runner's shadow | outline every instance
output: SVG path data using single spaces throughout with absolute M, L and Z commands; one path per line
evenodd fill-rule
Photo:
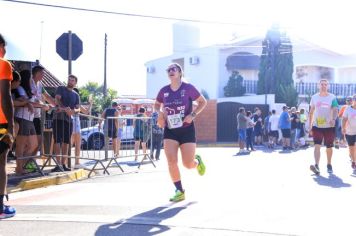
M 314 178 L 314 181 L 318 183 L 318 184 L 322 186 L 326 186 L 334 188 L 337 188 L 350 187 L 353 185 L 346 183 L 344 183 L 342 179 L 337 176 L 333 174 L 330 174 L 328 178 L 324 177 L 319 175 Z
M 114 223 L 102 225 L 99 227 L 95 233 L 95 236 L 127 235 L 134 236 L 148 236 L 157 235 L 165 232 L 170 230 L 170 227 L 165 225 L 161 224 L 162 221 L 166 220 L 175 216 L 181 211 L 185 209 L 189 206 L 197 202 L 190 202 L 186 204 L 178 207 L 167 206 L 169 207 L 158 207 L 148 211 L 133 216 L 129 218 L 120 220 Z

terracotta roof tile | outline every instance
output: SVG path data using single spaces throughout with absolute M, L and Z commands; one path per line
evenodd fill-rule
M 43 86 L 47 88 L 56 88 L 60 86 L 61 86 L 65 85 L 59 80 L 45 68 L 44 73 L 44 77 L 42 81 Z

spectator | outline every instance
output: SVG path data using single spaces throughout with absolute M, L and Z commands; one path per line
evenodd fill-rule
M 279 117 L 276 113 L 276 110 L 272 110 L 272 114 L 269 119 L 269 148 L 271 148 L 273 149 L 277 144 L 279 137 Z
M 252 115 L 251 111 L 247 111 L 246 114 L 247 120 L 246 139 L 246 148 L 248 152 L 250 147 L 251 149 L 251 151 L 255 151 L 253 144 L 253 128 L 255 124 L 252 120 Z
M 21 81 L 20 85 L 17 89 L 19 96 L 19 100 L 24 102 L 24 106 L 16 107 L 15 112 L 15 117 L 16 121 L 19 125 L 19 128 L 16 140 L 15 154 L 17 158 L 16 161 L 16 167 L 15 171 L 17 175 L 22 175 L 28 173 L 23 169 L 24 161 L 20 158 L 32 156 L 36 149 L 38 144 L 36 133 L 33 121 L 34 117 L 34 108 L 33 104 L 35 100 L 31 91 L 30 82 L 31 76 L 30 71 L 24 70 L 20 72 L 21 77 Z
M 54 148 L 54 152 L 56 156 L 57 162 L 58 165 L 51 172 L 67 171 L 71 170 L 67 165 L 70 141 L 73 130 L 72 117 L 75 113 L 80 113 L 80 100 L 79 95 L 75 92 L 73 90 L 77 83 L 77 77 L 73 75 L 69 75 L 68 78 L 67 86 L 61 86 L 57 88 L 55 97 L 56 107 L 57 108 L 53 116 L 53 126 Z
M 42 110 L 47 111 L 50 109 L 50 106 L 45 104 L 46 100 L 50 105 L 51 103 L 51 107 L 54 107 L 55 105 L 54 99 L 45 91 L 42 84 L 42 80 L 44 76 L 44 69 L 41 65 L 37 65 L 32 68 L 32 77 L 30 81 L 31 91 L 33 95 L 33 99 L 37 104 L 34 109 L 34 118 L 33 120 L 35 128 L 37 139 L 37 147 L 34 151 L 33 156 L 36 156 L 41 146 L 42 142 L 42 128 L 41 115 Z
M 272 114 L 270 110 L 265 118 L 263 124 L 263 135 L 264 141 L 266 141 L 268 145 L 267 145 L 269 148 L 269 135 L 270 127 L 269 118 L 270 118 Z
M 104 133 L 105 133 L 107 128 L 107 134 L 109 138 L 112 138 L 112 142 L 114 155 L 116 158 L 118 155 L 118 136 L 119 122 L 118 117 L 119 119 L 118 103 L 113 101 L 111 107 L 105 109 L 102 114 L 101 117 L 105 120 L 104 127 Z M 100 119 L 99 126 L 99 131 L 101 127 L 101 121 Z
M 155 157 L 156 160 L 159 160 L 160 154 L 161 149 L 163 140 L 163 128 L 160 128 L 157 123 L 158 113 L 156 112 L 155 111 L 152 115 L 152 135 L 151 154 L 151 159 L 153 159 Z M 155 152 L 155 155 L 154 154 Z
M 244 154 L 248 153 L 248 152 L 244 150 L 246 142 L 246 133 L 248 117 L 246 115 L 245 108 L 241 107 L 240 109 L 239 107 L 239 112 L 237 116 L 237 125 L 239 144 L 239 150 L 238 154 Z
M 290 146 L 292 149 L 295 148 L 296 144 L 296 139 L 297 141 L 296 134 L 297 136 L 297 131 L 299 120 L 296 109 L 296 107 L 292 107 L 290 111 L 291 115 L 290 113 L 291 127 L 291 131 Z
M 261 145 L 262 143 L 262 113 L 260 109 L 256 107 L 255 110 L 255 112 L 253 116 L 252 120 L 255 124 L 253 133 L 256 145 Z
M 146 143 L 148 140 L 149 136 L 147 127 L 147 120 L 141 119 L 140 118 L 142 118 L 146 117 L 145 112 L 146 112 L 145 108 L 141 107 L 139 110 L 139 113 L 135 116 L 140 119 L 134 119 L 134 127 L 135 151 L 135 161 L 139 160 L 138 159 L 138 152 L 141 143 L 141 145 L 144 155 L 146 154 L 146 150 L 147 148 Z
M 283 150 L 289 150 L 291 149 L 290 145 L 291 129 L 291 122 L 288 111 L 289 108 L 287 106 L 283 106 L 283 111 L 280 116 L 279 121 L 279 126 L 282 132 L 282 136 Z
M 85 168 L 84 166 L 80 164 L 80 160 L 81 142 L 81 124 L 80 117 L 79 113 L 75 113 L 72 117 L 73 121 L 72 120 L 73 128 L 73 132 L 71 138 L 71 142 L 73 146 L 74 144 L 75 150 L 75 164 L 74 168 L 77 169 Z M 89 102 L 89 107 L 85 107 L 81 105 L 80 106 L 80 112 L 84 114 L 89 114 L 92 104 L 90 100 Z M 79 91 L 77 88 L 73 88 L 74 93 L 75 91 L 79 96 Z

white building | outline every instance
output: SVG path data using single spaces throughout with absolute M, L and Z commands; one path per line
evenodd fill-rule
M 199 29 L 192 26 L 186 25 L 180 23 L 173 26 L 173 51 L 172 55 L 152 60 L 146 63 L 147 73 L 146 92 L 147 98 L 155 98 L 159 89 L 168 83 L 166 71 L 167 65 L 173 62 L 177 62 L 183 66 L 185 78 L 196 86 L 200 90 L 205 90 L 208 94 L 210 99 L 216 99 L 224 97 L 223 89 L 226 85 L 232 70 L 238 70 L 243 77 L 246 83 L 250 81 L 257 81 L 258 77 L 259 62 L 262 49 L 262 42 L 263 38 L 251 38 L 241 39 L 233 43 L 220 45 L 213 45 L 206 47 L 199 47 Z M 356 55 L 343 55 L 329 50 L 296 37 L 291 37 L 293 48 L 294 74 L 293 77 L 299 93 L 304 93 L 304 86 L 312 85 L 315 90 L 315 84 L 321 77 L 326 75 L 331 83 L 338 86 L 333 88 L 336 94 L 340 96 L 350 95 L 356 92 L 356 85 L 354 84 L 356 80 Z

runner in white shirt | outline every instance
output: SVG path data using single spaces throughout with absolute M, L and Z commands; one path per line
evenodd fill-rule
M 344 133 L 349 147 L 349 150 L 350 156 L 352 160 L 352 169 L 356 171 L 356 149 L 355 145 L 356 141 L 356 93 L 353 97 L 352 101 L 352 105 L 347 107 L 343 114 L 342 131 L 343 135 Z
M 310 165 L 310 170 L 316 174 L 320 174 L 319 166 L 320 156 L 320 150 L 322 142 L 326 146 L 327 162 L 327 170 L 329 174 L 333 173 L 333 169 L 331 163 L 333 151 L 332 147 L 334 142 L 335 134 L 335 122 L 338 116 L 338 109 L 337 111 L 338 104 L 335 95 L 328 92 L 329 83 L 327 79 L 321 79 L 319 82 L 319 93 L 313 95 L 310 102 L 309 123 L 308 127 L 312 127 L 311 131 L 310 131 L 313 137 L 314 145 L 314 153 L 315 165 Z

